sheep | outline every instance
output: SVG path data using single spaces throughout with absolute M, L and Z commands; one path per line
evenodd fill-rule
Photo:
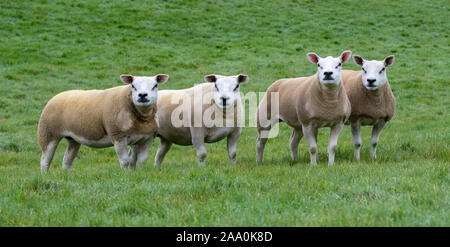
M 248 81 L 248 76 L 242 74 L 234 76 L 224 76 L 211 74 L 204 77 L 206 82 L 190 88 L 178 90 L 162 90 L 158 92 L 158 118 L 160 127 L 157 135 L 161 141 L 156 154 L 154 165 L 159 167 L 173 143 L 184 146 L 193 145 L 196 151 L 199 166 L 203 166 L 207 155 L 204 143 L 210 143 L 217 142 L 227 137 L 228 157 L 233 164 L 236 159 L 236 152 L 238 140 L 240 136 L 243 113 L 239 90 L 240 84 Z M 215 117 L 208 118 L 208 114 Z
M 68 143 L 62 164 L 63 169 L 71 168 L 73 161 L 79 150 L 81 144 L 95 148 L 100 148 L 114 146 L 121 166 L 135 169 L 137 163 L 143 163 L 147 160 L 149 148 L 158 128 L 158 123 L 156 118 L 157 104 L 157 85 L 167 81 L 169 75 L 159 74 L 152 77 L 125 75 L 120 76 L 121 80 L 128 85 L 116 87 L 104 90 L 72 90 L 59 93 L 50 100 L 43 110 L 38 125 L 38 142 L 42 150 L 40 165 L 42 172 L 47 172 L 58 144 L 62 138 L 66 138 Z M 131 145 L 131 151 L 127 152 L 127 145 Z
M 361 67 L 361 71 L 345 70 L 343 72 L 344 85 L 351 104 L 351 114 L 347 124 L 350 124 L 351 130 L 354 140 L 354 155 L 356 160 L 360 161 L 360 148 L 362 143 L 360 133 L 360 125 L 366 125 L 373 126 L 370 153 L 372 158 L 376 159 L 376 149 L 380 134 L 386 123 L 391 120 L 395 112 L 396 102 L 386 75 L 386 68 L 392 65 L 394 61 L 394 56 L 392 55 L 385 58 L 383 62 L 374 60 L 370 61 L 364 60 L 361 56 L 355 55 L 354 62 Z
M 293 131 L 290 140 L 291 159 L 295 161 L 298 159 L 298 144 L 303 135 L 306 137 L 309 146 L 310 158 L 310 163 L 315 166 L 317 162 L 317 137 L 318 129 L 322 127 L 331 127 L 328 149 L 328 154 L 329 158 L 328 165 L 333 166 L 338 137 L 351 112 L 350 103 L 342 84 L 341 74 L 342 66 L 351 56 L 351 51 L 344 51 L 338 59 L 330 56 L 323 58 L 314 53 L 308 53 L 307 56 L 310 61 L 318 66 L 318 72 L 311 76 L 305 77 L 282 79 L 276 81 L 268 88 L 266 93 L 259 105 L 256 115 L 258 137 L 256 146 L 257 152 L 257 162 L 262 164 L 264 148 L 268 138 L 267 134 L 275 123 L 284 122 L 293 127 Z M 278 104 L 278 113 L 274 113 L 270 110 L 272 104 Z M 272 94 L 279 94 L 279 102 L 272 102 Z M 268 116 L 267 119 L 261 116 Z

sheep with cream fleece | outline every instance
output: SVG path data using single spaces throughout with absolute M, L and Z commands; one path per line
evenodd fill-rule
M 63 92 L 53 97 L 46 105 L 41 115 L 38 126 L 38 142 L 42 150 L 40 165 L 43 172 L 48 171 L 57 146 L 62 138 L 66 138 L 68 143 L 63 160 L 63 168 L 70 168 L 74 159 L 78 152 L 81 144 L 91 147 L 98 148 L 114 146 L 121 166 L 135 168 L 137 162 L 141 163 L 145 162 L 148 156 L 148 151 L 158 128 L 158 122 L 156 118 L 157 104 L 157 84 L 167 82 L 168 75 L 160 74 L 150 77 L 126 75 L 121 75 L 121 80 L 129 85 L 115 87 L 104 90 L 72 90 Z M 127 145 L 131 146 L 130 153 L 127 152 Z
M 351 56 L 351 51 L 345 51 L 337 58 L 329 56 L 325 58 L 320 57 L 314 53 L 308 53 L 307 56 L 310 61 L 318 66 L 318 72 L 312 76 L 277 80 L 269 87 L 258 108 L 256 117 L 257 121 L 258 138 L 256 147 L 257 151 L 257 162 L 262 164 L 264 148 L 268 138 L 268 133 L 273 125 L 279 122 L 284 122 L 294 128 L 290 140 L 290 144 L 291 156 L 294 161 L 298 159 L 298 146 L 300 139 L 305 135 L 309 148 L 311 165 L 315 165 L 317 161 L 317 139 L 318 129 L 322 127 L 331 127 L 328 149 L 329 165 L 333 165 L 338 137 L 345 123 L 350 115 L 350 103 L 343 87 L 341 78 L 342 64 L 348 60 Z M 271 113 L 271 104 L 278 104 L 279 113 Z M 272 94 L 278 94 L 279 102 L 272 102 Z
M 158 92 L 158 118 L 160 127 L 158 132 L 161 142 L 155 157 L 155 166 L 159 166 L 173 143 L 184 146 L 191 145 L 195 148 L 199 165 L 204 165 L 207 153 L 205 148 L 204 143 L 212 143 L 227 138 L 228 155 L 231 162 L 235 162 L 237 145 L 241 132 L 241 126 L 243 118 L 243 111 L 239 92 L 240 84 L 248 81 L 248 76 L 244 75 L 229 76 L 213 75 L 209 75 L 204 77 L 207 83 L 203 83 L 190 88 L 178 90 L 162 90 Z
M 387 122 L 391 120 L 395 112 L 396 102 L 389 83 L 387 79 L 386 68 L 394 63 L 394 55 L 386 57 L 383 61 L 371 60 L 372 61 L 365 60 L 360 56 L 355 55 L 354 60 L 357 65 L 361 66 L 361 71 L 344 70 L 342 74 L 346 91 L 351 104 L 351 113 L 349 122 L 354 140 L 354 146 L 355 150 L 354 154 L 356 160 L 360 160 L 360 148 L 362 143 L 360 133 L 360 125 L 366 125 L 373 126 L 370 152 L 372 158 L 376 158 L 376 149 L 381 131 Z

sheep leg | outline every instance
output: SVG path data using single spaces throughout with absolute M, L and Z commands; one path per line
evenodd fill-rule
M 154 164 L 155 167 L 160 166 L 163 161 L 165 156 L 171 147 L 172 143 L 161 137 L 160 136 L 160 141 L 161 141 L 156 154 Z
M 47 172 L 49 168 L 50 164 L 52 160 L 56 149 L 61 139 L 57 139 L 48 143 L 45 149 L 46 150 L 43 150 L 41 158 L 40 163 L 41 172 Z
M 205 160 L 207 155 L 205 146 L 204 145 L 204 138 L 203 129 L 200 127 L 193 127 L 191 129 L 192 143 L 196 150 L 197 158 L 198 158 L 199 166 L 203 166 L 205 164 Z
M 123 138 L 122 140 L 114 142 L 114 148 L 118 157 L 120 165 L 123 168 L 127 168 L 130 164 L 132 160 L 131 159 L 128 153 L 127 148 L 127 142 L 126 138 Z
M 302 126 L 302 130 L 305 137 L 307 141 L 309 147 L 310 155 L 310 161 L 311 165 L 316 165 L 317 163 L 317 137 L 318 129 L 315 127 L 311 125 L 307 125 L 309 126 Z
M 280 122 L 281 120 L 278 115 L 276 115 L 271 111 L 272 107 L 270 102 L 265 102 L 264 98 L 258 109 L 257 120 L 257 125 L 258 137 L 256 143 L 256 160 L 258 164 L 263 164 L 263 158 L 265 146 L 270 135 L 270 131 L 274 125 Z M 262 109 L 267 109 L 267 114 L 263 114 L 264 110 Z M 264 116 L 268 116 L 267 120 Z M 271 106 L 270 108 L 267 106 Z
M 257 155 L 257 163 L 262 164 L 263 162 L 263 155 L 266 143 L 267 143 L 268 138 L 264 138 L 259 135 L 256 143 Z
M 138 151 L 137 152 L 138 146 L 137 144 L 133 145 L 132 145 L 128 153 L 128 157 L 129 156 L 131 160 L 128 166 L 130 168 L 134 170 L 135 170 L 136 166 Z
M 361 124 L 360 121 L 356 121 L 350 123 L 352 135 L 353 135 L 354 143 L 354 155 L 356 160 L 359 161 L 360 159 L 360 150 L 362 142 L 361 139 L 360 132 L 360 128 Z
M 228 155 L 231 162 L 232 163 L 234 164 L 236 161 L 236 153 L 238 141 L 239 138 L 241 133 L 241 129 L 240 128 L 236 128 L 227 138 L 227 143 Z
M 371 156 L 374 160 L 376 157 L 376 149 L 379 138 L 379 136 L 386 123 L 385 121 L 381 121 L 374 125 L 373 128 L 372 132 L 371 149 Z
M 62 167 L 64 169 L 70 169 L 72 166 L 73 161 L 77 154 L 81 145 L 81 144 L 73 140 L 69 140 L 68 138 L 67 142 L 68 144 L 66 150 L 66 151 L 63 158 Z
M 301 129 L 295 129 L 294 127 L 292 134 L 290 138 L 290 145 L 291 157 L 293 161 L 297 161 L 298 159 L 298 146 L 300 141 L 303 136 L 303 133 Z
M 330 134 L 328 149 L 328 153 L 329 159 L 328 165 L 331 166 L 334 164 L 335 154 L 336 151 L 338 138 L 344 126 L 344 123 L 342 122 L 339 123 L 331 127 Z
M 140 165 L 146 162 L 148 158 L 148 151 L 150 148 L 152 144 L 154 138 L 152 135 L 151 137 L 147 139 L 138 145 L 137 145 L 136 149 L 137 157 L 137 163 Z
M 275 121 L 271 120 L 273 121 L 268 125 L 269 126 L 264 128 L 262 127 L 258 127 L 257 129 L 258 133 L 258 137 L 256 143 L 257 158 L 256 159 L 258 164 L 262 164 L 263 162 L 263 157 L 265 146 L 267 142 L 270 131 L 272 127 L 275 123 L 272 123 Z

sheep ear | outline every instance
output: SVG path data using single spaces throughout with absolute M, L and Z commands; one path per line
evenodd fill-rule
M 320 58 L 317 54 L 313 53 L 309 53 L 308 52 L 307 57 L 312 63 L 317 64 Z
M 164 83 L 168 80 L 169 76 L 166 74 L 159 74 L 155 76 L 156 80 L 157 83 L 160 84 Z
M 120 76 L 121 80 L 125 83 L 127 84 L 131 84 L 133 82 L 134 78 L 132 75 L 131 75 L 124 74 Z
M 364 60 L 361 56 L 357 55 L 355 55 L 354 54 L 353 59 L 356 65 L 357 64 L 358 66 L 362 66 L 364 62 Z
M 386 57 L 384 61 L 384 65 L 387 67 L 392 65 L 394 62 L 394 55 L 389 55 L 391 56 Z
M 249 78 L 248 76 L 243 74 L 239 74 L 237 77 L 238 84 L 239 83 L 244 83 L 248 82 Z
M 208 75 L 204 77 L 204 78 L 206 82 L 214 83 L 218 80 L 217 79 L 216 75 L 212 74 L 210 75 Z
M 342 63 L 344 63 L 349 60 L 352 54 L 352 52 L 350 51 L 345 51 L 340 55 L 340 59 Z

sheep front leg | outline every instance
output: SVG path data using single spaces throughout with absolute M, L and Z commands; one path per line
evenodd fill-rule
M 206 149 L 204 145 L 204 137 L 203 128 L 199 127 L 193 127 L 191 129 L 192 143 L 196 150 L 199 166 L 204 166 L 206 157 L 207 156 Z
M 120 165 L 123 168 L 127 168 L 130 164 L 132 161 L 127 151 L 127 139 L 125 138 L 121 139 L 123 140 L 115 141 L 114 144 L 114 148 L 118 157 Z
M 317 163 L 317 137 L 318 129 L 310 124 L 311 125 L 306 126 L 302 126 L 302 130 L 305 137 L 307 141 L 309 147 L 310 155 L 310 161 L 311 165 L 316 165 Z
M 67 143 L 67 148 L 63 158 L 62 167 L 64 169 L 70 169 L 72 166 L 72 164 L 78 152 L 81 145 L 82 144 L 80 144 L 73 140 L 69 140 L 68 138 Z
M 360 159 L 360 150 L 362 142 L 361 139 L 360 132 L 360 128 L 361 124 L 359 120 L 358 121 L 352 122 L 350 123 L 352 135 L 353 135 L 354 143 L 354 155 L 356 160 L 359 161 Z
M 379 138 L 379 136 L 386 123 L 385 121 L 381 121 L 374 125 L 373 128 L 372 132 L 371 149 L 371 156 L 374 160 L 376 157 L 376 149 Z
M 328 165 L 331 166 L 334 164 L 335 154 L 337 146 L 338 137 L 344 126 L 344 124 L 345 123 L 341 122 L 331 127 L 330 134 L 328 149 L 329 160 Z
M 236 153 L 238 141 L 239 138 L 241 133 L 241 129 L 240 128 L 236 128 L 227 138 L 227 146 L 229 158 L 232 164 L 233 162 L 233 165 L 236 161 Z

